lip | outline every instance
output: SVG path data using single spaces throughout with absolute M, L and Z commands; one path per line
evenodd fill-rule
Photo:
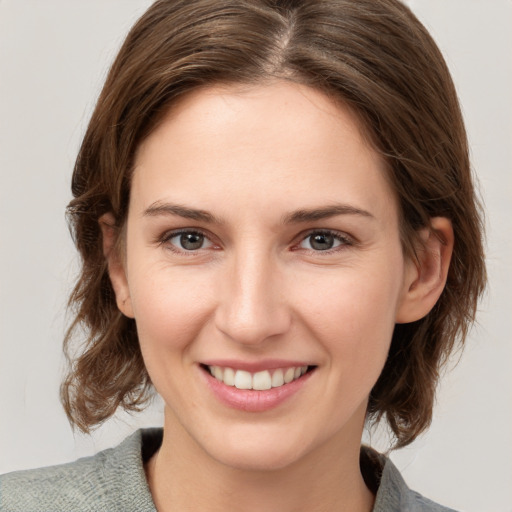
M 205 380 L 207 386 L 218 401 L 231 408 L 247 412 L 263 412 L 276 408 L 291 398 L 300 391 L 309 380 L 315 370 L 307 372 L 299 378 L 289 383 L 282 386 L 265 390 L 244 390 L 229 386 L 218 380 L 214 377 L 205 369 L 200 366 L 200 372 Z M 293 366 L 306 366 L 306 364 L 300 364 L 296 362 L 271 360 L 271 362 L 267 361 L 263 361 L 256 363 L 244 363 L 240 362 L 215 360 L 201 363 L 207 365 L 228 367 L 253 372 Z
M 310 363 L 302 361 L 279 359 L 268 359 L 255 362 L 242 361 L 230 359 L 217 359 L 213 360 L 200 361 L 203 366 L 218 366 L 226 368 L 231 368 L 235 370 L 244 370 L 253 373 L 266 370 L 270 370 L 282 368 L 310 366 Z

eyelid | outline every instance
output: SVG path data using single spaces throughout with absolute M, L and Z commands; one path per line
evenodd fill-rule
M 296 251 L 301 250 L 316 254 L 322 254 L 326 255 L 357 245 L 357 241 L 353 236 L 349 235 L 345 232 L 326 228 L 313 228 L 301 233 L 297 237 L 298 241 L 293 245 L 292 250 Z M 300 244 L 314 234 L 326 234 L 332 236 L 342 243 L 338 246 L 323 251 L 310 249 L 300 247 Z
M 170 230 L 157 237 L 156 243 L 159 245 L 164 246 L 173 252 L 181 255 L 190 256 L 198 255 L 200 253 L 206 250 L 216 249 L 220 246 L 212 239 L 212 236 L 200 228 L 190 227 L 186 228 L 179 228 Z M 211 245 L 208 247 L 202 248 L 195 250 L 189 250 L 181 249 L 173 244 L 169 243 L 170 240 L 175 237 L 185 233 L 199 234 L 209 241 Z
M 312 228 L 302 232 L 294 238 L 296 239 L 290 250 L 295 251 L 301 250 L 316 254 L 323 254 L 327 255 L 331 253 L 339 251 L 358 244 L 358 241 L 352 236 L 345 232 L 327 228 Z M 203 229 L 194 227 L 173 229 L 166 231 L 157 237 L 155 241 L 158 245 L 163 245 L 167 244 L 168 249 L 178 254 L 189 256 L 193 256 L 205 250 L 220 249 L 220 244 L 214 241 L 214 237 Z M 168 244 L 170 239 L 184 233 L 196 233 L 205 237 L 212 245 L 208 247 L 195 250 L 181 250 L 172 244 Z M 339 246 L 329 249 L 321 251 L 302 248 L 298 245 L 310 236 L 317 233 L 320 234 L 327 234 L 335 238 L 341 242 Z

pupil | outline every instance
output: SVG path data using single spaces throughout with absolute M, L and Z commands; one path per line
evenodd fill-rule
M 204 238 L 202 234 L 196 233 L 183 233 L 180 238 L 180 242 L 183 248 L 187 250 L 193 250 L 200 249 L 203 243 Z
M 319 233 L 311 236 L 310 242 L 313 249 L 318 250 L 327 250 L 333 247 L 334 243 L 334 238 L 332 235 Z

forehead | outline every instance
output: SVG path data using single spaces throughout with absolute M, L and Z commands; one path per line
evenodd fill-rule
M 354 110 L 340 100 L 336 100 L 317 90 L 298 83 L 281 80 L 277 80 L 255 85 L 245 84 L 220 84 L 197 89 L 186 94 L 171 106 L 151 134 L 138 148 L 137 158 L 149 144 L 163 135 L 162 124 L 169 135 L 171 130 L 182 139 L 189 137 L 191 143 L 207 132 L 208 137 L 216 139 L 225 139 L 228 128 L 233 127 L 239 142 L 249 143 L 257 138 L 258 142 L 265 142 L 264 137 L 267 133 L 267 141 L 280 143 L 284 150 L 303 137 L 307 137 L 313 145 L 317 139 L 325 139 L 326 134 L 336 137 L 336 143 L 355 146 L 360 144 L 372 149 L 371 139 L 365 126 Z
M 217 199 L 230 197 L 225 207 L 236 203 L 236 197 L 260 195 L 264 204 L 275 200 L 284 207 L 297 207 L 293 202 L 340 202 L 348 195 L 352 202 L 388 206 L 395 203 L 392 190 L 387 181 L 384 161 L 370 145 L 363 133 L 360 121 L 352 110 L 335 103 L 325 95 L 306 86 L 283 81 L 265 85 L 249 86 L 219 86 L 202 89 L 189 94 L 170 110 L 159 125 L 139 148 L 136 157 L 132 192 L 145 208 L 149 201 L 164 200 L 168 194 L 175 201 L 186 197 L 211 205 Z

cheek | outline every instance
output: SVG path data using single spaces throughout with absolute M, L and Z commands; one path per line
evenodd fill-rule
M 192 279 L 184 273 L 159 269 L 140 274 L 132 286 L 130 291 L 141 347 L 145 356 L 163 350 L 184 349 L 194 338 L 199 331 L 209 313 L 211 306 L 210 287 L 204 286 L 200 279 Z
M 345 269 L 319 285 L 318 281 L 307 288 L 310 293 L 304 293 L 305 289 L 295 291 L 295 296 L 302 297 L 303 308 L 300 314 L 310 330 L 330 355 L 334 364 L 347 375 L 356 373 L 378 375 L 383 367 L 389 348 L 395 323 L 396 309 L 400 294 L 402 274 L 398 271 L 401 265 L 385 267 L 381 265 L 371 272 L 359 272 Z
M 194 361 L 192 352 L 195 340 L 199 337 L 211 309 L 209 297 L 205 293 L 205 288 L 175 272 L 164 271 L 164 272 L 147 273 L 135 282 L 132 287 L 132 300 L 140 346 L 145 365 L 155 389 L 173 409 L 194 407 L 194 400 L 185 399 L 180 389 L 187 376 L 187 372 Z

